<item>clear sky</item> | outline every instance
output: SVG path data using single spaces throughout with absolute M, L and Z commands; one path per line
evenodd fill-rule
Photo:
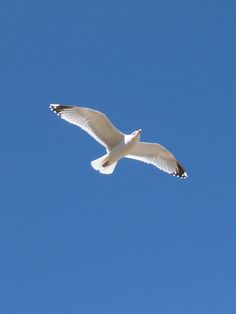
M 173 1 L 96 0 L 78 1 L 4 1 L 0 3 L 1 74 L 0 78 L 1 138 L 0 223 L 0 314 L 178 314 L 236 314 L 236 277 L 235 126 L 236 117 L 235 92 L 236 62 L 236 1 Z M 120 161 L 112 176 L 101 175 L 91 168 L 90 162 L 104 154 L 104 149 L 83 131 L 56 117 L 49 109 L 50 102 L 90 107 L 105 112 L 114 124 L 126 134 L 142 127 L 142 140 L 160 143 L 172 151 L 188 171 L 189 179 L 182 180 L 166 174 L 151 166 L 136 161 L 125 159 Z

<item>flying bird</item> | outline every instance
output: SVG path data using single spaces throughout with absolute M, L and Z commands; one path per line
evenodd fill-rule
M 79 127 L 85 131 L 99 143 L 106 148 L 106 154 L 103 156 L 91 162 L 93 168 L 103 174 L 109 174 L 113 173 L 118 161 L 124 157 L 141 161 L 155 166 L 161 170 L 168 173 L 181 178 L 187 178 L 187 174 L 184 169 L 173 155 L 169 151 L 159 144 L 153 143 L 141 142 L 140 139 L 141 129 L 135 131 L 131 134 L 127 135 L 115 128 L 105 114 L 93 109 L 67 105 L 51 104 L 50 109 L 63 119 Z

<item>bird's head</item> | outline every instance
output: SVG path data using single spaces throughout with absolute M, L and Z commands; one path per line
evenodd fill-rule
M 137 130 L 133 132 L 132 131 L 132 135 L 137 135 L 141 134 L 142 130 L 143 129 L 138 129 L 140 130 Z
M 140 135 L 142 131 L 142 129 L 138 129 L 140 130 L 137 130 L 133 132 L 132 132 L 131 136 L 133 137 L 131 138 L 138 138 L 139 140 L 140 136 Z

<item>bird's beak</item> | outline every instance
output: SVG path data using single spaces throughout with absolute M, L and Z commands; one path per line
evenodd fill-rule
M 142 129 L 139 129 L 138 132 L 141 133 L 142 131 Z

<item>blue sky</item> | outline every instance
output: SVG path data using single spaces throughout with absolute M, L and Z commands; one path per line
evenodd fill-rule
M 0 282 L 0 314 L 61 314 L 65 313 L 98 314 L 157 314 L 232 314 L 236 313 L 235 153 L 235 126 L 236 24 L 235 19 L 236 5 L 234 1 L 133 1 L 27 1 L 1 1 L 0 7 L 1 59 L 0 93 L 1 115 Z M 185 167 L 189 174 L 188 180 L 181 180 L 161 172 L 151 166 L 127 159 L 120 161 L 113 175 L 103 176 L 93 170 L 89 162 L 105 153 L 103 148 L 81 130 L 56 117 L 48 108 L 50 103 L 70 104 L 91 107 L 105 112 L 116 126 L 127 133 L 142 127 L 142 140 L 160 143 L 172 151 Z

